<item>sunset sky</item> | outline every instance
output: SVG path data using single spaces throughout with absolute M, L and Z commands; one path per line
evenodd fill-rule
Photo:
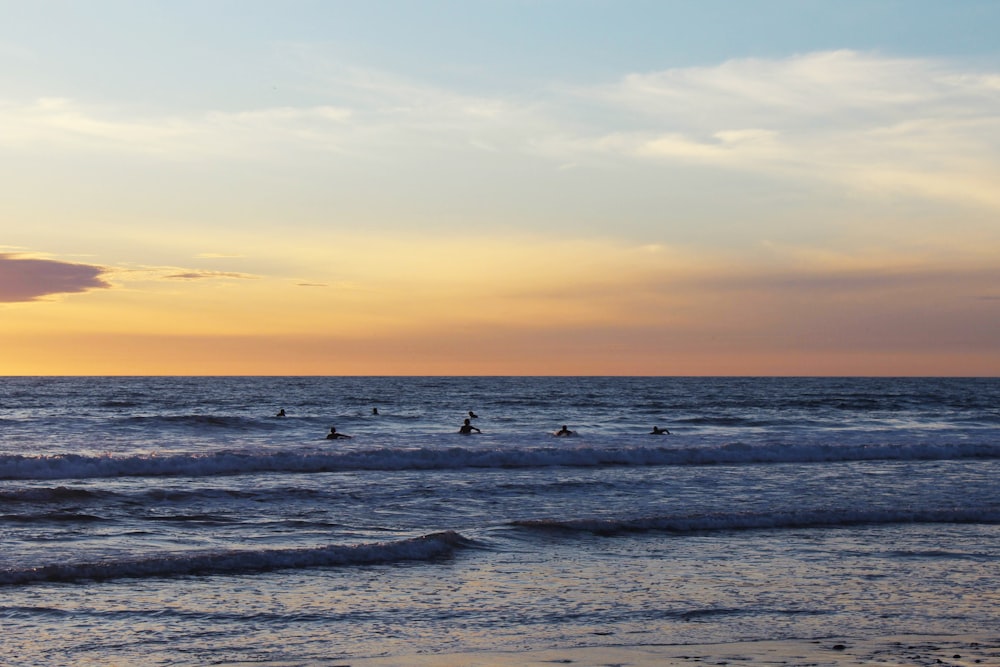
M 0 374 L 515 375 L 1000 375 L 1000 3 L 990 0 L 698 0 L 370 0 L 346 1 L 174 0 L 0 0 Z

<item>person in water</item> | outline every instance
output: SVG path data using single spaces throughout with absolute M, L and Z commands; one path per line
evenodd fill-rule
M 568 429 L 566 425 L 563 425 L 562 428 L 554 433 L 555 436 L 560 437 L 575 435 L 573 431 Z
M 379 412 L 377 407 L 373 407 L 375 408 L 372 408 L 372 415 L 376 416 L 379 415 Z
M 284 409 L 283 407 L 275 416 L 280 418 L 281 417 L 286 417 L 286 413 Z
M 654 434 L 658 435 L 663 434 L 670 434 L 670 431 L 667 429 L 662 429 L 658 426 L 654 426 L 650 434 Z
M 470 410 L 468 413 L 469 417 L 472 418 L 478 418 L 478 414 L 477 416 L 473 411 Z
M 472 426 L 469 418 L 465 418 L 462 426 L 460 427 L 459 432 L 461 434 L 471 434 L 473 430 L 478 433 L 482 433 L 480 429 L 474 426 Z
M 348 435 L 337 432 L 335 427 L 330 427 L 330 433 L 326 435 L 326 439 L 339 439 L 343 438 L 348 439 L 352 437 Z

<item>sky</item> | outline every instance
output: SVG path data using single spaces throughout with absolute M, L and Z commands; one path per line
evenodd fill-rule
M 1000 375 L 1000 3 L 990 0 L 357 0 L 0 0 L 0 375 Z

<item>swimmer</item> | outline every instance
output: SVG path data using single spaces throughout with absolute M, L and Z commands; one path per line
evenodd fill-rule
M 663 434 L 670 434 L 670 431 L 667 429 L 662 429 L 658 426 L 654 426 L 650 434 L 654 434 L 658 435 Z
M 469 418 L 465 418 L 463 424 L 460 428 L 459 431 L 460 434 L 471 434 L 473 430 L 481 434 L 481 430 L 476 427 L 472 426 Z
M 377 407 L 373 408 L 372 409 L 372 415 L 376 416 L 379 415 L 379 412 Z
M 348 439 L 352 437 L 348 435 L 337 432 L 335 427 L 330 427 L 330 433 L 326 435 L 326 439 L 342 439 L 340 438 Z
M 553 434 L 557 437 L 563 437 L 568 436 L 575 435 L 574 431 L 568 429 L 566 425 L 563 425 L 562 428 Z
M 284 409 L 283 408 L 279 410 L 279 412 L 274 416 L 279 418 L 283 417 L 286 417 L 286 413 Z
M 473 411 L 469 411 L 468 414 L 470 418 L 478 418 L 478 414 L 477 416 Z

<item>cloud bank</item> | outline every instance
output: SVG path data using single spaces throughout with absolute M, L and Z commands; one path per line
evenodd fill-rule
M 0 254 L 0 302 L 21 302 L 34 301 L 47 296 L 58 294 L 83 292 L 93 289 L 102 289 L 112 287 L 101 277 L 107 271 L 103 267 L 44 259 L 21 258 L 10 254 Z
M 730 172 L 759 174 L 788 183 L 828 183 L 864 194 L 887 194 L 1000 210 L 1000 198 L 994 185 L 1000 175 L 999 73 L 944 60 L 896 57 L 847 50 L 814 52 L 781 59 L 736 59 L 713 65 L 627 74 L 615 81 L 572 86 L 557 83 L 529 92 L 489 91 L 474 95 L 372 70 L 347 67 L 324 57 L 321 49 L 304 53 L 314 65 L 315 87 L 299 105 L 231 111 L 190 110 L 169 115 L 138 115 L 126 108 L 99 106 L 61 97 L 29 101 L 0 100 L 0 122 L 10 130 L 0 137 L 0 145 L 30 150 L 55 146 L 67 150 L 146 154 L 159 160 L 258 160 L 264 165 L 278 156 L 385 161 L 416 154 L 425 162 L 429 151 L 443 161 L 478 159 L 484 151 L 563 165 L 619 163 L 639 168 L 696 165 Z

